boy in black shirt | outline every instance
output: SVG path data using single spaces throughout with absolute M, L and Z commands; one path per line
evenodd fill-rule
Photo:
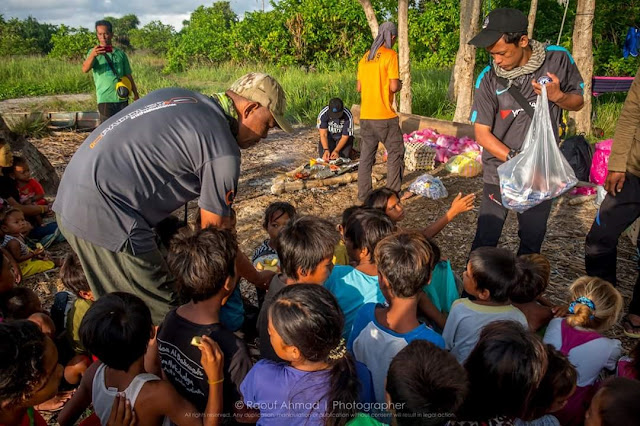
M 174 239 L 167 259 L 170 269 L 178 284 L 178 290 L 183 299 L 189 302 L 169 312 L 158 330 L 158 349 L 163 373 L 183 397 L 193 403 L 202 414 L 207 404 L 209 384 L 200 363 L 201 351 L 191 343 L 194 336 L 208 335 L 219 345 L 224 355 L 223 413 L 230 416 L 236 412 L 234 403 L 240 400 L 239 387 L 252 365 L 247 348 L 244 342 L 223 326 L 219 319 L 221 306 L 225 303 L 236 287 L 238 279 L 235 267 L 237 244 L 235 236 L 229 231 L 209 227 L 195 232 L 189 235 L 178 235 Z

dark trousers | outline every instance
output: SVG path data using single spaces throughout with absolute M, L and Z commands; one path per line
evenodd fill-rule
M 347 141 L 345 145 L 339 153 L 339 156 L 343 158 L 350 158 L 351 151 L 353 146 L 353 140 L 354 140 L 353 136 L 350 136 Z M 328 143 L 329 153 L 334 151 L 339 141 L 335 141 L 331 136 L 328 136 Z M 324 153 L 324 149 L 321 142 L 318 142 L 318 155 L 321 159 Z
M 101 124 L 102 123 L 112 116 L 116 114 L 128 106 L 128 101 L 122 101 L 124 102 L 110 103 L 98 103 L 98 111 L 100 115 Z
M 616 285 L 616 272 L 617 246 L 619 237 L 640 215 L 640 178 L 627 172 L 622 190 L 614 197 L 608 194 L 602 203 L 586 239 L 585 248 L 585 263 L 586 271 L 589 276 L 596 276 L 606 280 Z M 629 313 L 640 316 L 640 275 L 636 282 L 632 299 L 629 306 Z
M 399 192 L 401 188 L 404 165 L 404 146 L 402 133 L 399 124 L 399 117 L 382 120 L 360 120 L 361 147 L 360 160 L 358 170 L 358 199 L 363 202 L 372 189 L 372 183 L 371 176 L 379 141 L 385 145 L 388 154 L 387 161 L 387 187 L 395 191 Z
M 483 195 L 480 207 L 477 228 L 471 251 L 479 247 L 489 246 L 494 247 L 498 244 L 507 215 L 509 211 L 502 205 L 499 185 L 485 183 L 483 187 Z M 539 253 L 546 233 L 547 221 L 551 210 L 552 200 L 548 200 L 524 212 L 517 215 L 519 227 L 518 234 L 520 241 L 517 255 Z

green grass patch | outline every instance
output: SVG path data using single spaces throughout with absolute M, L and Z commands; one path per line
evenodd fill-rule
M 149 54 L 136 53 L 129 55 L 134 77 L 141 96 L 160 88 L 176 86 L 208 94 L 225 90 L 235 79 L 250 71 L 267 72 L 278 79 L 287 92 L 288 116 L 292 121 L 309 125 L 315 124 L 317 115 L 331 97 L 340 96 L 348 107 L 361 101 L 356 89 L 356 67 L 339 62 L 331 63 L 317 70 L 294 66 L 286 67 L 264 64 L 240 64 L 228 63 L 213 65 L 200 64 L 182 72 L 169 74 L 162 72 L 166 64 L 164 59 Z M 0 63 L 0 100 L 30 96 L 84 93 L 95 93 L 91 73 L 84 74 L 81 70 L 81 63 L 39 56 L 5 57 Z M 451 120 L 456 107 L 447 98 L 450 71 L 430 69 L 423 64 L 413 64 L 412 72 L 413 112 L 419 115 Z M 597 117 L 593 125 L 603 130 L 606 137 L 612 137 L 626 94 L 606 94 L 593 101 Z M 27 106 L 27 110 L 48 110 L 52 111 L 93 110 L 97 109 L 94 96 L 93 101 L 79 102 L 55 101 L 35 103 Z

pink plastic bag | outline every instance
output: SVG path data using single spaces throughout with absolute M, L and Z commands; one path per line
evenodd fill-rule
M 613 140 L 609 139 L 600 142 L 595 145 L 595 153 L 594 153 L 590 171 L 590 178 L 591 182 L 600 185 L 604 184 L 608 171 L 608 163 Z

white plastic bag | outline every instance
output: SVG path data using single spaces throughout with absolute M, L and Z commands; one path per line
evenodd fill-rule
M 542 84 L 542 94 L 537 97 L 536 106 L 532 122 L 525 138 L 521 153 L 497 168 L 500 184 L 502 202 L 505 207 L 521 213 L 545 201 L 559 196 L 577 184 L 577 179 L 574 172 L 560 151 L 556 143 L 549 111 L 546 87 Z

